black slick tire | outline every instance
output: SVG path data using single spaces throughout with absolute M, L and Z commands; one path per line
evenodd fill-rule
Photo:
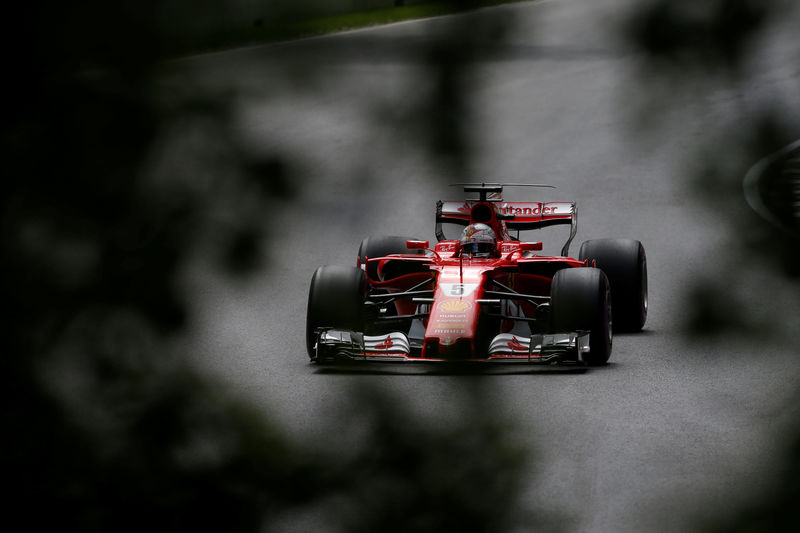
M 612 316 L 610 286 L 607 277 L 599 268 L 579 267 L 577 268 L 567 268 L 556 272 L 551 285 L 551 307 L 552 332 L 557 333 L 584 331 L 590 331 L 590 352 L 583 355 L 584 361 L 591 366 L 603 365 L 608 361 L 612 350 Z
M 613 305 L 615 332 L 639 332 L 644 326 L 647 318 L 648 300 L 647 264 L 645 251 L 640 241 L 627 239 L 597 239 L 584 242 L 579 251 L 579 260 L 589 260 L 590 264 L 604 271 L 609 280 Z
M 309 293 L 307 311 L 306 334 L 307 351 L 310 358 L 314 358 L 314 345 L 316 341 L 315 329 L 322 327 L 329 327 L 346 330 L 363 331 L 364 323 L 363 311 L 365 298 L 367 293 L 367 281 L 364 273 L 360 268 L 337 266 L 320 266 L 312 276 Z

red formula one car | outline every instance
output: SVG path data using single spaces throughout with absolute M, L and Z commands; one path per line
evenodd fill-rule
M 319 266 L 311 281 L 307 312 L 307 350 L 312 362 L 322 364 L 358 361 L 393 362 L 464 361 L 602 365 L 607 362 L 612 350 L 612 331 L 640 331 L 647 317 L 647 277 L 645 252 L 640 241 L 620 239 L 589 240 L 583 243 L 577 259 L 568 257 L 569 246 L 577 231 L 577 208 L 573 202 L 503 202 L 501 184 L 465 184 L 464 191 L 480 195 L 476 200 L 436 202 L 436 246 L 430 249 L 428 241 L 395 237 L 366 237 L 358 250 L 357 267 Z M 543 243 L 519 241 L 519 231 L 564 224 L 571 230 L 559 256 L 538 255 Z M 450 223 L 465 227 L 459 239 L 446 240 L 441 224 Z

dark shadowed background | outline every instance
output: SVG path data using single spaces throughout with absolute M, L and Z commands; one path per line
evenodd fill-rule
M 451 397 L 449 423 L 422 417 L 392 392 L 363 382 L 352 390 L 353 417 L 341 426 L 330 424 L 315 443 L 300 438 L 275 421 L 278 417 L 190 363 L 186 337 L 196 332 L 192 303 L 200 290 L 195 271 L 208 271 L 242 286 L 273 273 L 270 253 L 281 234 L 272 214 L 304 206 L 301 194 L 318 155 L 302 152 L 277 135 L 254 148 L 236 132 L 239 95 L 230 93 L 225 84 L 194 79 L 178 55 L 233 38 L 207 21 L 228 20 L 254 27 L 280 27 L 320 13 L 295 8 L 257 11 L 255 1 L 238 10 L 223 2 L 82 2 L 79 7 L 44 0 L 10 8 L 3 44 L 6 94 L 2 133 L 2 378 L 8 520 L 34 530 L 300 530 L 305 526 L 333 531 L 507 531 L 569 528 L 570 517 L 548 514 L 524 497 L 529 478 L 536 482 L 538 451 L 528 445 L 513 414 L 492 404 L 502 384 L 466 374 Z M 797 151 L 782 153 L 765 164 L 754 191 L 765 212 L 755 213 L 742 192 L 742 179 L 755 163 L 800 139 L 795 92 L 752 100 L 743 97 L 773 57 L 789 61 L 781 71 L 798 85 L 800 57 L 767 47 L 769 31 L 798 14 L 789 1 L 721 0 L 705 3 L 659 0 L 617 8 L 614 30 L 634 52 L 639 66 L 629 82 L 624 113 L 632 147 L 659 133 L 656 125 L 723 91 L 738 110 L 733 121 L 713 123 L 686 156 L 685 191 L 720 216 L 730 231 L 720 266 L 676 292 L 685 303 L 682 332 L 690 342 L 712 343 L 735 333 L 750 339 L 797 336 L 796 307 L 757 305 L 758 297 L 778 286 L 786 299 L 798 301 L 800 200 Z M 484 179 L 475 155 L 481 141 L 474 124 L 481 111 L 467 88 L 486 73 L 477 69 L 486 60 L 515 54 L 568 62 L 571 51 L 510 47 L 516 21 L 507 11 L 486 9 L 437 25 L 436 37 L 333 42 L 325 49 L 296 42 L 292 53 L 270 53 L 268 78 L 254 73 L 254 92 L 275 102 L 296 90 L 324 92 L 326 59 L 377 64 L 411 56 L 421 82 L 396 105 L 392 92 L 362 98 L 370 134 L 391 144 L 394 155 L 412 159 L 442 183 Z M 800 422 L 795 416 L 785 436 L 785 453 L 762 497 L 696 524 L 697 530 L 794 530 L 799 520 L 792 506 L 800 492 Z M 376 167 L 391 169 L 391 160 L 379 152 L 358 154 L 365 162 L 352 180 L 348 217 L 359 222 L 357 192 L 370 189 Z M 305 61 L 308 45 L 316 61 Z

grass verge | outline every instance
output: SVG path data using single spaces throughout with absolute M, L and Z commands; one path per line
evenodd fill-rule
M 175 55 L 206 52 L 241 46 L 270 43 L 324 35 L 337 32 L 412 20 L 459 13 L 497 5 L 516 3 L 529 0 L 469 0 L 461 1 L 447 0 L 427 2 L 422 4 L 372 10 L 304 19 L 299 17 L 285 19 L 274 22 L 262 20 L 254 21 L 252 26 L 238 31 L 222 32 L 189 40 L 172 39 L 172 44 L 175 49 L 169 50 L 169 55 Z

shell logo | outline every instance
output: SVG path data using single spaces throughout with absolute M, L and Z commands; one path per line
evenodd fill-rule
M 468 302 L 460 300 L 450 300 L 442 302 L 439 306 L 439 308 L 444 311 L 451 312 L 463 312 L 470 308 L 471 304 Z

